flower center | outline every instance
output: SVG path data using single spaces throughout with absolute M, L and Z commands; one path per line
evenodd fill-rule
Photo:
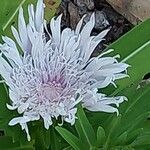
M 63 89 L 60 83 L 56 83 L 54 80 L 51 84 L 51 82 L 46 84 L 42 84 L 39 89 L 38 91 L 39 101 L 41 102 L 49 100 L 49 102 L 58 102 L 60 98 L 61 94 L 63 90 Z

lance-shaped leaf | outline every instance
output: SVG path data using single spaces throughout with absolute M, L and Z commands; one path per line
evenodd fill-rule
M 117 86 L 117 89 L 111 87 L 106 89 L 105 91 L 106 93 L 114 95 L 120 92 L 121 90 L 130 85 L 136 81 L 140 81 L 144 76 L 146 74 L 149 72 L 150 72 L 150 65 L 149 61 L 150 55 L 149 48 L 150 50 L 150 32 L 149 28 L 150 24 L 150 19 L 147 20 L 134 28 L 115 42 L 108 47 L 107 49 L 114 49 L 114 52 L 110 53 L 110 55 L 114 55 L 112 56 L 119 54 L 122 61 L 132 66 L 128 69 L 129 78 L 124 79 L 116 82 Z
M 95 144 L 96 140 L 96 136 L 92 126 L 88 120 L 86 116 L 82 107 L 80 106 L 79 105 L 77 114 L 78 120 L 76 120 L 76 125 L 77 123 L 76 128 L 77 130 L 81 140 L 84 140 L 81 142 L 83 142 L 87 141 L 88 142 L 83 144 L 88 145 L 90 146 L 88 147 L 91 147 Z
M 136 148 L 136 147 L 140 147 L 140 145 L 142 149 L 143 146 L 150 146 L 150 132 L 149 132 L 145 133 L 145 134 L 138 137 L 131 145 Z
M 97 142 L 96 143 L 97 147 L 99 147 L 104 144 L 106 137 L 105 131 L 100 125 L 97 130 Z
M 24 13 L 26 20 L 28 20 L 28 16 L 27 11 L 28 4 L 34 4 L 38 1 L 36 0 L 14 0 L 16 1 L 8 0 L 1 0 L 0 2 L 0 6 L 4 6 L 0 8 L 0 35 L 4 34 L 12 37 L 10 25 L 17 26 L 17 15 L 20 7 L 22 6 L 26 11 L 24 11 Z M 55 14 L 60 4 L 61 0 L 55 0 L 51 1 L 47 0 L 44 0 L 45 4 L 45 19 L 49 22 L 50 20 Z
M 76 150 L 81 150 L 83 147 L 81 143 L 78 138 L 69 131 L 67 129 L 57 126 L 55 128 L 64 139 Z

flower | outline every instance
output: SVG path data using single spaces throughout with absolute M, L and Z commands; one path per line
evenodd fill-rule
M 127 70 L 128 65 L 124 63 L 119 63 L 116 59 L 116 57 L 101 57 L 112 50 L 110 50 L 96 57 L 91 58 L 92 53 L 96 47 L 102 40 L 109 30 L 105 30 L 96 36 L 92 36 L 90 35 L 95 23 L 95 18 L 94 13 L 90 19 L 82 29 L 82 23 L 85 16 L 80 20 L 74 32 L 69 28 L 64 29 L 61 33 L 61 19 L 62 15 L 58 16 L 57 19 L 52 18 L 50 23 L 51 35 L 46 28 L 46 22 L 43 17 L 44 13 L 44 5 L 42 0 L 38 0 L 37 6 L 35 11 L 32 4 L 28 6 L 29 19 L 29 23 L 26 25 L 23 14 L 23 9 L 20 7 L 18 22 L 18 31 L 12 26 L 12 32 L 17 42 L 18 46 L 17 46 L 13 40 L 8 37 L 2 37 L 5 43 L 0 45 L 0 73 L 4 79 L 9 88 L 9 95 L 11 102 L 6 106 L 11 110 L 17 110 L 20 115 L 12 119 L 9 123 L 10 126 L 21 124 L 22 130 L 26 130 L 28 141 L 30 138 L 27 123 L 37 120 L 43 119 L 45 128 L 48 129 L 53 123 L 51 119 L 61 117 L 62 121 L 66 121 L 72 125 L 75 123 L 77 108 L 77 104 L 81 103 L 83 107 L 91 111 L 102 111 L 111 113 L 118 112 L 117 106 L 125 100 L 123 96 L 115 97 L 108 97 L 104 94 L 96 92 L 97 90 L 105 87 L 111 84 L 116 84 L 113 82 L 117 79 L 123 78 L 127 76 Z M 17 48 L 19 46 L 23 52 L 23 55 L 19 53 Z M 47 32 L 49 39 L 47 39 L 44 31 L 44 27 Z

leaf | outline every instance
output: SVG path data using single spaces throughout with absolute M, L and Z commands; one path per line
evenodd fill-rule
M 89 112 L 88 110 L 87 115 L 88 119 L 90 122 L 95 132 L 100 125 L 103 127 L 107 124 L 106 123 L 110 116 L 112 116 L 112 114 L 103 112 Z
M 96 143 L 97 147 L 101 147 L 99 146 L 105 143 L 104 142 L 106 138 L 105 130 L 100 126 L 99 126 L 97 130 L 97 142 Z
M 108 144 L 106 145 L 110 145 L 112 143 L 117 141 L 119 136 L 123 134 L 125 132 L 127 132 L 127 142 L 134 140 L 139 136 L 139 132 L 136 134 L 135 130 L 143 128 L 141 125 L 147 118 L 149 114 L 150 107 L 149 103 L 150 91 L 150 87 L 149 85 L 145 85 L 145 86 L 139 89 L 137 89 L 137 84 L 136 84 L 124 90 L 120 93 L 118 94 L 124 95 L 128 97 L 128 102 L 124 102 L 119 108 L 120 112 L 122 115 L 120 122 L 117 127 L 117 131 L 112 135 L 110 130 L 113 123 L 106 128 L 105 126 L 105 131 L 108 132 Z M 110 124 L 109 123 L 112 119 L 112 117 L 109 117 L 108 123 L 107 121 L 106 124 Z M 133 137 L 132 136 L 130 133 L 134 133 Z M 110 134 L 112 138 L 109 138 L 109 134 Z M 109 139 L 111 139 L 110 143 L 109 144 Z M 118 145 L 120 145 L 119 142 Z
M 82 149 L 82 145 L 77 137 L 70 132 L 68 130 L 58 126 L 55 127 L 55 128 L 64 139 L 76 150 L 81 150 Z
M 135 147 L 140 146 L 149 145 L 150 147 L 150 132 L 146 133 L 145 134 L 138 137 L 131 145 L 131 146 Z
M 17 20 L 18 20 L 17 16 L 20 6 L 23 6 L 24 10 L 24 14 L 26 21 L 28 17 L 27 8 L 29 3 L 30 4 L 33 3 L 34 5 L 37 0 L 16 0 L 14 1 L 10 0 L 6 0 L 4 1 L 0 1 L 0 6 L 3 6 L 1 10 L 0 8 L 0 33 L 1 33 L 0 35 L 6 35 L 12 38 L 13 38 L 11 31 L 11 25 L 15 26 L 16 28 L 17 26 Z
M 20 6 L 24 4 L 26 0 L 19 1 L 19 0 L 12 1 L 10 0 L 6 0 L 4 1 L 0 1 L 0 6 L 2 6 L 4 7 L 1 7 L 0 12 L 1 16 L 0 14 L 0 24 L 1 30 L 2 30 L 4 31 L 13 19 L 15 15 L 16 15 L 18 11 Z
M 60 134 L 56 131 L 54 127 L 53 126 L 50 130 L 50 149 L 53 150 L 59 150 L 63 149 L 63 148 L 68 146 L 68 144 L 65 140 L 65 139 L 62 138 L 61 134 Z
M 76 126 L 77 131 L 78 129 L 78 133 L 81 139 L 85 139 L 84 138 L 86 139 L 88 143 L 84 143 L 84 144 L 88 144 L 91 148 L 95 143 L 96 139 L 96 136 L 92 126 L 88 120 L 86 116 L 82 107 L 83 106 L 79 106 L 78 109 L 77 115 L 78 119 L 76 122 L 77 123 L 79 123 L 78 127 Z
M 125 59 L 127 57 L 137 49 L 143 45 L 150 40 L 150 30 L 149 32 L 150 19 L 149 19 L 135 27 L 127 33 L 113 43 L 109 46 L 108 45 L 107 49 L 111 49 L 111 48 L 115 50 L 112 54 L 109 55 L 119 54 L 121 56 L 121 60 Z
M 147 113 L 142 114 L 135 119 L 134 122 L 133 121 L 130 127 L 129 127 L 127 131 L 130 132 L 134 129 L 140 125 L 138 124 L 140 124 L 146 120 L 147 120 L 148 116 L 149 116 L 150 112 L 145 112 Z
M 143 88 L 137 89 L 136 86 L 135 86 L 128 88 L 120 93 L 121 94 L 123 94 L 127 96 L 129 100 L 128 101 L 128 102 L 122 104 L 119 109 L 122 115 L 122 119 L 121 121 L 123 125 L 120 129 L 122 132 L 128 129 L 133 130 L 135 127 L 136 129 L 138 125 L 146 120 L 149 114 L 150 108 L 149 102 L 150 92 L 150 87 L 149 85 L 145 85 Z M 132 93 L 132 94 L 130 93 L 131 91 Z
M 126 63 L 132 66 L 128 69 L 128 73 L 130 77 L 128 78 L 123 79 L 116 82 L 118 88 L 116 89 L 114 93 L 114 88 L 110 87 L 105 89 L 104 92 L 110 94 L 115 95 L 125 88 L 131 85 L 132 83 L 140 81 L 144 76 L 146 74 L 149 72 L 150 72 L 150 66 L 149 59 L 150 55 L 149 51 L 150 45 L 150 32 L 149 28 L 150 24 L 150 19 L 148 19 L 148 20 L 142 23 L 138 26 L 137 26 L 130 31 L 108 47 L 107 49 L 114 49 L 114 52 L 113 52 L 108 55 L 113 56 L 119 54 L 121 57 L 120 61 L 121 60 Z M 143 65 L 144 63 L 144 67 Z
M 74 149 L 70 147 L 72 146 L 69 146 L 63 149 L 64 150 L 72 150 Z
M 118 92 L 132 83 L 134 83 L 136 81 L 141 81 L 145 74 L 147 74 L 150 70 L 150 63 L 148 62 L 149 56 L 150 58 L 149 52 L 150 44 L 150 40 L 143 45 L 137 49 L 122 61 L 125 62 L 131 65 L 131 66 L 128 70 L 128 74 L 130 77 L 123 80 L 119 82 L 118 83 L 119 87 L 118 88 L 115 92 L 115 93 L 119 93 Z M 141 60 L 144 65 L 144 68 L 141 64 Z
M 48 148 L 47 146 L 46 148 L 44 135 L 43 130 L 45 129 L 43 129 L 39 126 L 38 125 L 35 131 L 35 138 L 34 136 L 35 140 L 35 149 L 46 150 L 44 149 Z
M 26 22 L 27 23 L 28 18 L 28 14 L 27 9 L 28 11 L 28 5 L 31 4 L 36 4 L 37 0 L 14 0 L 16 1 L 8 0 L 1 0 L 0 2 L 0 6 L 4 6 L 0 8 L 0 35 L 6 35 L 11 37 L 12 39 L 13 37 L 11 31 L 11 25 L 17 27 L 17 19 L 18 21 L 17 15 L 20 7 L 21 5 L 24 9 L 24 14 Z M 61 0 L 44 0 L 45 4 L 45 17 L 47 21 L 51 21 L 50 20 L 55 14 L 60 4 Z
M 115 145 L 125 145 L 126 143 L 126 141 L 128 133 L 126 131 L 120 135 L 115 142 Z
M 25 143 L 27 144 L 22 145 L 21 146 L 19 142 L 13 142 L 12 138 L 7 136 L 0 136 L 0 148 L 3 150 L 34 150 L 33 144 L 35 143 L 27 142 Z
M 121 115 L 117 116 L 114 116 L 114 117 L 109 124 L 108 128 L 106 128 L 106 135 L 107 133 L 106 142 L 104 144 L 104 149 L 108 149 L 109 148 L 112 143 L 113 145 L 113 140 L 115 140 L 116 134 L 118 130 L 119 124 L 120 126 Z
M 57 132 L 53 126 L 51 126 L 48 130 L 44 128 L 43 122 L 37 121 L 36 122 L 32 122 L 32 128 L 30 125 L 30 134 L 32 138 L 35 142 L 35 149 L 45 150 L 49 149 L 48 150 L 52 149 L 53 150 L 58 150 L 62 149 L 67 146 L 69 145 L 64 141 L 60 135 L 55 132 Z
M 51 138 L 52 130 L 51 132 L 52 128 L 52 126 L 50 129 L 46 130 L 43 125 L 42 123 L 38 123 L 37 125 L 36 123 L 35 130 L 36 131 L 31 131 L 35 133 L 35 138 L 34 136 L 35 142 L 35 144 L 38 149 L 42 150 L 43 149 L 44 150 L 49 148 L 51 143 Z
M 128 134 L 126 143 L 129 144 L 130 144 L 137 139 L 137 137 L 144 131 L 142 130 L 144 129 L 140 128 L 136 130 L 131 132 Z
M 51 132 L 50 134 L 50 128 L 49 130 L 43 129 L 45 130 L 44 133 L 44 138 L 43 136 L 44 140 L 44 146 L 48 149 L 50 146 L 50 142 L 51 144 L 50 140 L 50 136 Z
M 150 90 L 150 86 L 148 85 L 144 85 L 142 88 L 138 89 L 137 88 L 137 82 L 136 84 L 122 91 L 118 94 L 124 95 L 128 97 L 128 102 L 124 102 L 120 107 L 119 109 L 122 115 L 120 122 L 117 126 L 117 128 L 115 127 L 116 130 L 113 129 L 113 125 L 116 124 L 112 122 L 108 127 L 107 124 L 113 119 L 110 116 L 106 123 L 105 128 L 106 133 L 108 133 L 107 138 L 105 145 L 105 148 L 113 147 L 114 143 L 119 146 L 121 144 L 120 142 L 116 143 L 116 141 L 120 141 L 119 136 L 124 134 L 125 133 L 127 133 L 127 137 L 125 134 L 124 136 L 124 142 L 122 143 L 130 143 L 137 139 L 143 132 L 144 131 L 140 128 L 143 128 L 143 122 L 148 119 L 147 118 L 149 115 L 150 106 L 149 104 Z M 112 131 L 110 130 L 113 130 L 113 134 L 111 133 Z M 125 139 L 126 137 L 126 141 Z

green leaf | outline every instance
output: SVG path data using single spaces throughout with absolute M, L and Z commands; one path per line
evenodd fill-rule
M 81 105 L 80 107 L 79 105 L 77 114 L 78 120 L 76 120 L 76 124 L 77 122 L 78 126 L 76 126 L 76 128 L 78 131 L 78 133 L 81 139 L 84 139 L 85 138 L 88 143 L 83 143 L 89 145 L 91 147 L 95 144 L 96 140 L 96 136 L 92 126 L 88 120 L 86 116 L 82 107 Z M 82 141 L 83 142 L 86 140 Z
M 33 128 L 35 128 L 34 131 L 32 129 L 32 133 L 34 133 L 35 144 L 36 148 L 41 150 L 44 149 L 42 150 L 49 149 L 51 142 L 51 136 L 54 136 L 51 130 L 52 130 L 53 127 L 49 128 L 51 129 L 46 130 L 43 125 L 42 123 L 37 123 L 35 127 Z
M 35 143 L 27 142 L 26 141 L 26 145 L 24 142 L 24 145 L 22 145 L 18 142 L 13 142 L 12 138 L 7 136 L 0 136 L 0 148 L 3 150 L 34 150 L 33 144 Z
M 103 145 L 105 141 L 106 137 L 105 131 L 100 125 L 97 130 L 97 142 L 96 143 L 97 147 L 100 147 L 100 145 Z
M 29 129 L 32 138 L 35 142 L 35 149 L 45 150 L 49 149 L 50 150 L 50 149 L 54 150 L 58 150 L 62 149 L 68 145 L 57 132 L 53 126 L 51 126 L 47 131 L 44 127 L 43 122 L 39 121 L 33 122 L 34 123 L 34 127 L 32 123 L 32 127 L 30 127 L 30 131 Z
M 128 73 L 130 77 L 116 82 L 118 88 L 115 90 L 115 88 L 111 86 L 111 87 L 104 89 L 104 92 L 110 94 L 115 95 L 121 91 L 123 89 L 127 87 L 133 83 L 141 80 L 144 76 L 146 74 L 149 72 L 150 72 L 150 65 L 149 61 L 150 55 L 149 51 L 150 47 L 150 32 L 149 28 L 150 24 L 150 19 L 149 19 L 134 28 L 115 42 L 109 46 L 108 47 L 107 49 L 114 49 L 115 51 L 109 54 L 115 56 L 113 55 L 119 54 L 121 57 L 122 62 L 124 62 L 132 66 L 128 69 Z
M 111 139 L 109 144 L 109 140 L 108 140 L 108 144 L 110 147 L 111 143 L 114 145 L 113 142 L 115 143 L 118 139 L 119 141 L 118 137 L 124 133 L 127 132 L 127 143 L 133 142 L 139 135 L 139 131 L 136 129 L 142 130 L 140 129 L 144 127 L 141 125 L 146 120 L 149 114 L 150 107 L 149 103 L 150 91 L 150 86 L 148 85 L 146 85 L 139 89 L 137 89 L 137 85 L 139 84 L 135 84 L 119 93 L 119 95 L 124 95 L 128 97 L 128 101 L 123 103 L 119 108 L 120 112 L 122 115 L 122 117 L 120 121 L 120 124 L 118 124 L 116 132 L 112 135 L 110 130 L 109 130 L 113 124 L 108 126 L 105 131 L 108 133 L 108 139 L 109 139 Z M 109 121 L 105 123 L 107 124 L 111 121 L 112 117 L 109 117 Z M 109 134 L 111 134 L 111 138 L 109 138 Z M 116 144 L 120 145 L 119 143 Z M 133 135 L 131 134 L 132 132 L 133 134 Z
M 50 134 L 50 149 L 53 150 L 59 150 L 63 149 L 63 148 L 68 146 L 68 144 L 65 140 L 65 139 L 62 138 L 61 134 L 60 134 L 56 131 L 54 127 L 53 127 L 49 130 L 51 131 Z
M 0 2 L 0 6 L 4 6 L 0 8 L 3 8 L 1 9 L 0 10 L 0 33 L 1 33 L 0 35 L 6 35 L 12 38 L 13 38 L 11 31 L 11 25 L 15 26 L 16 28 L 17 26 L 18 19 L 17 17 L 20 6 L 23 6 L 24 10 L 24 14 L 26 21 L 28 17 L 27 9 L 29 3 L 30 4 L 33 3 L 34 5 L 37 0 L 14 0 L 16 1 L 8 0 L 3 0 L 1 1 Z
M 36 131 L 35 132 L 35 149 L 45 150 L 47 148 L 49 148 L 44 145 L 45 143 L 44 142 L 45 140 L 43 130 L 41 127 L 37 127 Z
M 120 91 L 124 88 L 133 83 L 136 81 L 137 83 L 137 81 L 141 81 L 145 74 L 148 74 L 146 73 L 150 72 L 150 64 L 148 60 L 150 56 L 149 50 L 150 48 L 150 40 L 143 45 L 137 49 L 132 53 L 126 57 L 123 61 L 124 62 L 125 62 L 131 65 L 131 66 L 128 70 L 128 74 L 130 77 L 118 82 L 118 88 L 115 92 L 114 94 L 118 93 Z M 144 66 L 142 65 L 141 64 L 141 63 L 145 65 Z
M 76 150 L 81 150 L 82 149 L 82 145 L 77 137 L 70 132 L 68 130 L 58 126 L 55 127 L 55 128 L 64 139 Z
M 140 146 L 149 145 L 150 147 L 150 132 L 146 133 L 145 134 L 138 137 L 131 145 L 131 146 L 135 147 Z
M 24 9 L 24 14 L 26 22 L 28 22 L 28 14 L 27 9 L 28 11 L 28 6 L 29 4 L 33 4 L 36 5 L 37 0 L 14 0 L 16 1 L 8 0 L 1 0 L 0 2 L 0 6 L 4 6 L 0 8 L 0 35 L 5 35 L 9 36 L 13 38 L 11 31 L 11 25 L 17 27 L 17 22 L 18 18 L 17 17 L 18 11 L 21 5 Z M 51 1 L 47 0 L 44 0 L 45 4 L 45 17 L 47 21 L 51 21 L 50 20 L 55 14 L 61 2 L 61 0 L 55 0 Z
M 130 144 L 137 139 L 137 138 L 143 131 L 143 129 L 141 128 L 139 129 L 138 129 L 129 133 L 127 137 L 127 139 L 126 143 L 129 144 Z
M 120 131 L 123 132 L 128 129 L 128 130 L 132 130 L 138 126 L 147 119 L 147 118 L 149 114 L 150 107 L 149 103 L 150 91 L 150 87 L 149 85 L 145 85 L 145 86 L 139 89 L 135 86 L 128 88 L 120 93 L 122 96 L 122 94 L 128 97 L 128 102 L 122 104 L 119 109 L 122 115 L 122 121 L 121 119 L 122 125 L 122 127 L 120 127 Z M 131 92 L 133 93 L 130 93 Z
M 62 150 L 72 150 L 74 149 L 70 146 L 67 147 Z
M 104 127 L 106 126 L 106 123 L 110 116 L 114 115 L 113 114 L 102 112 L 89 112 L 88 110 L 87 114 L 88 120 L 89 120 L 91 124 L 94 129 L 95 132 L 101 124 L 102 127 Z
M 149 19 L 144 22 L 143 22 L 137 26 L 135 27 L 127 33 L 113 43 L 109 46 L 108 47 L 107 49 L 110 49 L 111 48 L 115 50 L 113 54 L 110 55 L 119 54 L 120 54 L 121 58 L 121 60 L 125 59 L 132 53 L 137 49 L 146 43 L 150 40 L 150 32 L 149 28 L 150 24 L 150 19 Z
M 126 132 L 123 133 L 119 136 L 115 142 L 115 145 L 125 145 L 126 143 L 126 141 L 128 133 Z
M 150 86 L 148 85 L 144 85 L 143 87 L 139 88 L 137 88 L 138 83 L 135 83 L 137 84 L 131 86 L 124 90 L 119 93 L 119 95 L 124 95 L 128 97 L 128 101 L 123 103 L 119 108 L 120 112 L 122 115 L 120 122 L 115 129 L 117 130 L 113 130 L 113 134 L 110 132 L 112 132 L 111 129 L 113 129 L 113 125 L 115 125 L 116 124 L 112 122 L 108 127 L 107 124 L 111 123 L 112 117 L 109 117 L 109 118 L 106 122 L 104 127 L 107 134 L 107 140 L 105 144 L 106 145 L 105 148 L 109 148 L 113 146 L 114 144 L 119 146 L 121 144 L 120 141 L 119 136 L 122 135 L 123 137 L 121 138 L 125 141 L 123 143 L 129 144 L 138 138 L 143 132 L 142 128 L 144 127 L 143 122 L 148 119 L 150 107 L 149 103 L 150 91 Z M 126 136 L 125 132 L 128 135 Z M 117 144 L 116 141 L 119 141 Z M 123 134 L 124 134 L 125 134 L 124 137 Z M 126 137 L 126 141 L 125 139 Z
M 104 149 L 108 149 L 115 139 L 117 135 L 115 134 L 119 131 L 118 130 L 120 123 L 121 119 L 121 115 L 117 116 L 114 116 L 112 120 L 109 124 L 108 128 L 106 128 L 106 131 L 105 129 L 107 135 L 105 144 L 104 145 Z
M 142 114 L 135 119 L 134 122 L 133 121 L 130 127 L 129 127 L 127 131 L 130 132 L 134 129 L 140 125 L 138 124 L 140 124 L 146 120 L 147 120 L 148 116 L 149 116 L 150 112 L 149 112 Z
M 10 23 L 14 18 L 14 17 L 17 13 L 19 9 L 19 7 L 23 5 L 24 4 L 26 0 L 21 0 L 23 1 L 17 0 L 14 1 L 10 0 L 6 0 L 4 1 L 0 1 L 0 6 L 2 6 L 4 7 L 1 7 L 0 12 L 1 16 L 0 14 L 0 24 L 1 30 L 2 30 L 4 31 Z

